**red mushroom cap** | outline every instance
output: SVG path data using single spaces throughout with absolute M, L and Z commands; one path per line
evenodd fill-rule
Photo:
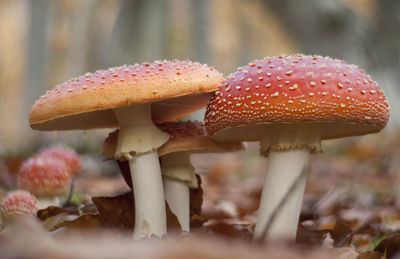
M 75 176 L 79 174 L 82 168 L 82 161 L 78 153 L 76 152 L 72 149 L 65 147 L 51 147 L 41 151 L 40 155 L 51 156 L 53 156 L 62 160 L 71 168 L 71 173 Z
M 71 182 L 72 176 L 70 167 L 62 160 L 56 157 L 39 155 L 31 158 L 24 162 L 18 174 L 18 186 L 22 189 L 27 190 L 37 196 L 43 196 L 52 197 L 62 195 L 68 192 Z
M 257 60 L 239 69 L 228 77 L 210 101 L 205 116 L 206 127 L 211 136 L 219 140 L 241 140 L 256 141 L 261 138 L 260 134 L 274 124 L 285 123 L 319 123 L 322 140 L 346 136 L 361 135 L 380 131 L 387 124 L 389 117 L 389 105 L 383 92 L 372 79 L 356 66 L 347 64 L 340 60 L 317 56 L 298 55 L 287 55 Z M 258 125 L 257 130 L 251 130 L 250 126 Z
M 2 200 L 1 205 L 1 209 L 4 214 L 4 216 L 8 217 L 20 215 L 30 215 L 34 216 L 37 212 L 37 200 L 32 194 L 27 191 L 17 190 L 18 191 L 11 192 Z

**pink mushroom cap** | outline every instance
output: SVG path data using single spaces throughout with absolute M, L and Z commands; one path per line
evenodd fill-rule
M 39 155 L 26 160 L 23 164 L 18 174 L 18 186 L 22 189 L 28 190 L 35 195 L 41 197 L 51 197 L 63 195 L 67 193 L 71 184 L 72 176 L 70 167 L 62 160 L 56 157 L 44 155 Z
M 2 212 L 5 217 L 11 217 L 21 215 L 28 215 L 35 216 L 37 212 L 37 200 L 30 192 L 22 190 L 18 190 L 9 193 L 1 202 L 1 208 Z
M 65 161 L 65 162 L 71 169 L 71 173 L 75 176 L 79 174 L 82 169 L 82 162 L 81 158 L 78 153 L 74 150 L 70 148 L 64 147 L 52 147 L 42 150 L 40 154 L 40 155 L 51 156 L 53 156 L 60 159 Z

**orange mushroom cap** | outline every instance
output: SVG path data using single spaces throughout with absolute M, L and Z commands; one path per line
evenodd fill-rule
M 297 54 L 255 60 L 227 77 L 222 86 L 216 91 L 207 108 L 205 116 L 206 127 L 211 136 L 219 140 L 238 140 L 257 141 L 262 137 L 261 132 L 272 128 L 276 124 L 290 124 L 316 123 L 320 127 L 321 139 L 327 139 L 347 136 L 362 135 L 380 131 L 387 124 L 389 117 L 389 104 L 383 92 L 373 80 L 361 70 L 353 65 L 349 65 L 340 60 L 319 56 L 309 56 Z M 254 125 L 258 125 L 256 131 Z
M 212 93 L 219 87 L 223 80 L 223 75 L 211 67 L 194 62 L 173 60 L 175 61 L 157 61 L 153 63 L 144 63 L 101 70 L 72 79 L 54 88 L 38 99 L 32 107 L 30 113 L 30 124 L 33 129 L 47 130 L 89 129 L 94 128 L 117 127 L 118 123 L 112 109 L 132 105 L 144 103 L 152 103 L 152 117 L 155 122 L 175 121 L 207 105 Z

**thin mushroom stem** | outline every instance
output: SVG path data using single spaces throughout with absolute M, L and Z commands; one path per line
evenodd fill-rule
M 190 232 L 190 193 L 188 185 L 183 181 L 168 177 L 164 175 L 163 180 L 166 200 L 172 212 L 176 215 L 181 226 L 182 231 Z
M 310 151 L 306 148 L 281 151 L 271 151 L 269 156 L 266 175 L 260 203 L 258 218 L 254 233 L 254 239 L 264 238 L 267 239 L 295 239 L 304 192 L 306 182 L 307 174 L 302 174 L 303 169 L 309 160 Z M 265 236 L 263 232 L 274 213 L 279 207 L 279 211 Z M 280 204 L 281 200 L 284 199 L 290 189 L 290 188 L 297 182 L 290 195 L 283 204 Z
M 69 206 L 74 192 L 75 178 L 75 176 L 72 176 L 70 188 L 69 192 L 66 199 L 65 200 L 62 205 L 63 208 L 65 208 Z
M 158 155 L 156 151 L 147 154 L 135 156 L 129 161 L 131 172 L 135 204 L 135 218 L 134 239 L 139 239 L 153 235 L 160 237 L 166 234 L 166 213 L 164 193 L 160 166 L 158 160 Z
M 116 159 L 129 161 L 135 201 L 135 218 L 134 239 L 140 239 L 144 237 L 149 237 L 153 235 L 160 237 L 166 234 L 166 217 L 164 192 L 160 167 L 157 150 L 163 144 L 168 141 L 169 135 L 159 130 L 152 121 L 151 112 L 151 104 L 143 104 L 114 109 L 114 112 L 119 123 L 120 127 L 116 151 L 115 155 Z
M 163 176 L 164 188 L 166 200 L 171 210 L 177 217 L 181 226 L 181 230 L 188 232 L 190 231 L 190 193 L 189 188 L 197 188 L 198 185 L 194 170 L 190 162 L 190 154 L 187 152 L 178 152 L 165 155 L 160 158 Z
M 281 200 L 277 206 L 272 213 L 262 233 L 259 238 L 260 241 L 263 241 L 268 233 L 269 233 L 270 228 L 273 224 L 277 216 L 281 209 L 288 199 L 288 198 L 292 196 L 294 191 L 297 189 L 298 184 L 302 182 L 303 177 L 307 174 L 307 170 L 304 167 L 302 172 L 296 179 L 292 184 L 285 195 Z
M 255 227 L 254 236 L 255 239 L 295 239 L 304 192 L 307 175 L 301 173 L 308 162 L 310 153 L 320 152 L 321 139 L 318 127 L 311 125 L 298 125 L 282 125 L 275 128 L 260 141 L 260 150 L 261 154 L 268 155 L 267 171 L 260 203 L 258 219 Z M 264 229 L 274 215 L 275 219 L 268 228 L 268 233 L 263 234 Z M 290 197 L 284 198 L 290 190 Z M 280 204 L 283 199 L 286 199 L 284 203 Z M 275 210 L 279 210 L 275 215 Z

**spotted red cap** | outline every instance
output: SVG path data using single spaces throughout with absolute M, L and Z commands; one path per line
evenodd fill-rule
M 49 156 L 53 156 L 62 160 L 71 168 L 71 173 L 74 175 L 78 175 L 82 169 L 82 161 L 78 153 L 72 149 L 71 148 L 63 147 L 51 147 L 41 151 L 40 155 Z
M 155 122 L 175 121 L 207 105 L 212 93 L 219 87 L 223 80 L 223 75 L 211 67 L 194 62 L 173 60 L 117 67 L 86 74 L 77 78 L 72 79 L 54 88 L 38 99 L 32 107 L 30 113 L 30 124 L 33 129 L 48 130 L 87 129 L 94 128 L 117 127 L 118 124 L 112 109 L 132 105 L 144 103 L 152 103 L 152 117 Z
M 362 135 L 379 131 L 385 127 L 389 118 L 389 104 L 383 92 L 372 79 L 356 66 L 347 64 L 340 60 L 317 56 L 299 55 L 287 55 L 257 60 L 239 69 L 228 77 L 209 103 L 205 116 L 206 128 L 213 137 L 220 140 L 238 140 L 257 141 L 265 131 L 277 124 L 290 124 L 314 123 L 318 125 L 322 140 L 347 136 Z
M 24 162 L 18 174 L 18 186 L 22 189 L 27 190 L 39 197 L 42 196 L 52 197 L 66 194 L 70 188 L 72 176 L 70 167 L 62 160 L 51 156 L 40 155 L 31 158 Z
M 18 191 L 11 192 L 2 200 L 1 204 L 1 208 L 2 212 L 5 217 L 9 217 L 21 215 L 30 215 L 35 216 L 37 212 L 37 200 L 32 194 L 27 191 L 17 190 Z
M 245 144 L 239 141 L 233 142 L 218 142 L 214 140 L 208 135 L 203 122 L 195 121 L 180 121 L 176 122 L 157 124 L 157 127 L 170 135 L 170 140 L 158 149 L 158 153 L 160 157 L 170 153 L 181 152 L 191 152 L 195 153 L 208 152 L 231 152 L 245 149 Z M 109 134 L 109 135 L 104 142 L 101 151 L 101 155 L 113 156 L 115 152 L 118 136 L 118 130 L 117 130 Z

